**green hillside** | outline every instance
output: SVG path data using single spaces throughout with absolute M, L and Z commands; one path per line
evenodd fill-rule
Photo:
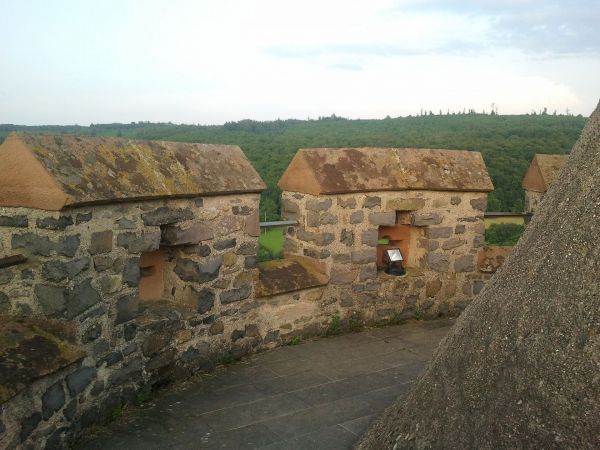
M 275 185 L 297 149 L 310 147 L 377 146 L 402 147 L 421 147 L 474 150 L 482 152 L 496 189 L 490 196 L 488 211 L 521 211 L 523 207 L 523 194 L 520 183 L 534 153 L 567 153 L 576 141 L 587 119 L 581 116 L 547 115 L 546 114 L 509 116 L 468 113 L 464 114 L 434 115 L 376 120 L 349 120 L 333 116 L 314 120 L 295 120 L 260 122 L 247 120 L 216 126 L 180 125 L 168 123 L 153 123 L 109 124 L 85 126 L 30 126 L 0 125 L 0 140 L 13 130 L 26 130 L 31 132 L 70 133 L 93 135 L 110 135 L 144 139 L 153 139 L 210 143 L 236 144 L 241 147 L 268 185 L 268 189 L 263 195 L 261 205 L 261 219 L 273 220 L 279 218 L 279 191 Z

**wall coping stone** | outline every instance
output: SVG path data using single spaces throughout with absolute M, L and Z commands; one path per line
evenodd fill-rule
M 75 336 L 76 328 L 74 323 L 53 320 L 20 318 L 9 316 L 0 316 L 0 404 L 4 403 L 26 387 L 34 380 L 53 373 L 82 359 L 85 355 L 81 348 L 75 344 Z
M 255 285 L 256 297 L 258 298 L 327 285 L 329 282 L 329 278 L 326 273 L 324 265 L 313 258 L 298 256 L 290 256 L 285 259 L 263 262 L 258 264 L 258 275 Z

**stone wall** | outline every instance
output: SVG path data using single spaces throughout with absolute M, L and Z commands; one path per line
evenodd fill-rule
M 190 376 L 198 371 L 212 369 L 224 355 L 238 357 L 260 347 L 274 346 L 281 342 L 280 329 L 292 331 L 303 326 L 295 317 L 273 313 L 277 303 L 255 301 L 253 293 L 258 234 L 258 194 L 153 201 L 84 207 L 54 213 L 20 208 L 0 208 L 0 256 L 22 254 L 28 259 L 25 263 L 0 269 L 0 313 L 6 317 L 24 316 L 58 320 L 74 325 L 75 341 L 86 356 L 49 374 L 44 374 L 2 404 L 0 414 L 0 448 L 59 448 L 88 426 L 106 419 L 123 404 L 132 400 L 141 389 Z M 164 284 L 163 297 L 139 299 L 140 261 L 148 252 L 158 252 L 163 262 Z M 25 363 L 30 355 L 22 348 Z
M 412 191 L 314 197 L 284 192 L 283 201 L 286 218 L 299 220 L 300 226 L 288 228 L 285 252 L 318 261 L 295 260 L 315 279 L 282 292 L 281 278 L 267 290 L 257 287 L 258 194 L 140 202 L 77 208 L 55 213 L 19 208 L 0 208 L 0 257 L 23 253 L 27 262 L 0 270 L 0 315 L 59 321 L 75 334 L 68 345 L 77 345 L 83 356 L 55 362 L 52 373 L 29 374 L 33 382 L 17 388 L 0 407 L 0 448 L 62 448 L 91 425 L 104 421 L 146 389 L 213 369 L 218 362 L 313 335 L 322 335 L 333 328 L 458 313 L 481 288 L 487 275 L 476 272 L 476 255 L 483 245 L 485 194 Z M 377 271 L 375 261 L 379 226 L 395 225 L 397 219 L 411 225 L 406 277 L 393 277 Z M 26 360 L 32 356 L 24 340 L 18 351 Z M 285 262 L 270 269 L 272 275 L 293 266 Z M 37 324 L 32 327 L 48 340 L 50 335 Z M 261 266 L 261 276 L 269 273 L 269 267 Z M 158 285 L 162 295 L 152 296 Z M 155 284 L 157 271 L 164 276 Z
M 542 200 L 544 193 L 529 190 L 525 190 L 525 198 L 524 213 L 534 213 Z
M 328 268 L 330 283 L 321 295 L 321 303 L 335 306 L 336 313 L 343 317 L 353 317 L 364 322 L 381 322 L 406 318 L 457 314 L 484 287 L 484 280 L 490 276 L 477 272 L 476 261 L 477 252 L 484 246 L 484 227 L 483 216 L 487 201 L 487 194 L 467 192 L 405 191 L 316 196 L 289 192 L 283 192 L 283 209 L 285 219 L 298 221 L 298 227 L 288 227 L 285 250 L 288 255 L 302 255 L 322 260 Z M 397 222 L 410 225 L 410 243 L 407 247 L 406 276 L 396 277 L 377 270 L 376 259 L 379 226 L 394 226 Z

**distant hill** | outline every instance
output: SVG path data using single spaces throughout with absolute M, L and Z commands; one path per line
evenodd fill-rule
M 260 122 L 247 120 L 216 126 L 184 125 L 142 122 L 127 124 L 107 124 L 84 126 L 30 126 L 0 125 L 0 142 L 11 131 L 19 131 L 121 136 L 130 138 L 230 144 L 236 144 L 241 147 L 269 186 L 261 201 L 261 219 L 273 220 L 279 218 L 279 190 L 275 185 L 298 148 L 359 146 L 420 147 L 473 150 L 482 152 L 496 189 L 489 197 L 488 211 L 520 211 L 524 208 L 521 181 L 534 153 L 568 154 L 587 120 L 581 116 L 549 115 L 545 114 L 509 116 L 467 113 L 469 114 L 434 115 L 376 120 L 350 120 L 333 116 L 314 120 L 295 120 Z

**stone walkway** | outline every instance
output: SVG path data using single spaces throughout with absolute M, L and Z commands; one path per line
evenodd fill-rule
M 96 433 L 91 439 L 74 447 L 87 450 L 102 449 L 138 450 L 163 449 L 328 449 L 350 449 L 373 418 L 384 410 L 396 397 L 405 392 L 426 363 L 440 339 L 445 335 L 452 323 L 449 319 L 429 322 L 418 322 L 384 328 L 369 329 L 362 332 L 312 341 L 251 356 L 238 363 L 221 369 L 197 382 L 163 393 L 144 407 L 128 410 L 123 418 Z

